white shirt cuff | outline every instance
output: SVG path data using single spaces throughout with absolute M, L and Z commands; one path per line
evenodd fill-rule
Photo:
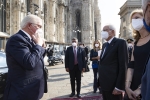
M 123 90 L 121 90 L 115 87 L 115 89 L 121 92 L 126 92 Z

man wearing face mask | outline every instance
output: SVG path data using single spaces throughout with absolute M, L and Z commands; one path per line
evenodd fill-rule
M 71 92 L 70 97 L 73 97 L 75 94 L 75 81 L 76 79 L 77 87 L 77 97 L 80 98 L 81 98 L 80 92 L 81 84 L 81 76 L 82 70 L 84 73 L 85 69 L 85 53 L 83 48 L 77 46 L 78 42 L 78 39 L 74 37 L 72 40 L 72 46 L 68 47 L 65 54 L 65 68 L 68 73 L 69 71 L 71 85 L 72 94 Z
M 128 57 L 130 63 L 131 57 L 133 46 L 133 39 L 127 39 L 128 47 Z
M 85 72 L 89 72 L 90 71 L 88 65 L 88 59 L 89 59 L 88 55 L 89 51 L 87 47 L 84 47 L 86 46 L 82 43 L 80 43 L 79 46 L 84 49 L 85 53 L 85 66 L 86 64 Z M 83 78 L 83 74 L 82 72 L 82 76 Z
M 138 87 L 141 89 L 142 100 L 149 100 L 150 98 L 150 54 L 149 57 L 148 56 L 147 62 L 145 66 L 144 73 L 143 78 L 142 76 L 141 86 Z M 144 17 L 143 21 L 144 25 L 144 26 L 150 35 L 150 0 L 142 0 L 142 6 Z
M 125 86 L 125 74 L 127 66 L 128 61 L 127 44 L 125 40 L 121 39 L 115 37 L 116 32 L 114 26 L 112 25 L 107 25 L 103 27 L 103 31 L 101 33 L 101 37 L 107 41 L 107 42 L 103 44 L 102 48 L 101 57 L 100 55 L 99 72 L 99 79 L 102 92 L 103 98 L 103 100 L 122 100 L 122 92 L 124 92 Z
M 20 30 L 15 34 L 10 37 L 6 45 L 6 56 L 8 68 L 8 75 L 7 82 L 4 95 L 4 100 L 38 100 L 42 98 L 44 91 L 46 94 L 47 90 L 46 73 L 45 74 L 44 67 L 44 62 L 43 60 L 45 52 L 46 51 L 44 47 L 44 42 L 43 38 L 40 37 L 38 32 L 42 32 L 42 28 L 41 30 L 42 24 L 42 19 L 35 15 L 27 15 L 22 21 L 20 27 L 21 25 L 21 30 Z M 39 33 L 42 34 L 44 33 Z

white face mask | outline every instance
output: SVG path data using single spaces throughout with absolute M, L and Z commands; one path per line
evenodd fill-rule
M 95 47 L 99 47 L 99 44 L 95 44 Z
M 132 25 L 133 29 L 137 30 L 137 31 L 141 30 L 141 29 L 143 26 L 143 19 L 132 19 Z
M 133 46 L 130 42 L 128 45 L 128 47 L 132 47 Z
M 42 29 L 40 28 L 38 29 L 37 29 L 35 33 L 39 35 L 40 37 L 44 39 L 44 33 Z
M 109 36 L 108 32 L 106 31 L 102 31 L 101 34 L 102 39 L 107 39 Z
M 77 46 L 77 43 L 73 42 L 72 45 L 73 46 Z

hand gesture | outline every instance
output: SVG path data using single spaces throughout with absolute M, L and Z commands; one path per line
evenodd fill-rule
M 37 35 L 32 35 L 32 38 L 35 43 L 41 46 L 43 46 L 44 42 L 44 40 L 38 35 L 40 34 L 35 34 Z
M 123 94 L 122 93 L 122 92 L 116 89 L 114 89 L 112 93 L 112 94 L 117 95 Z
M 136 98 L 140 98 L 141 90 L 139 88 L 134 91 Z
M 128 94 L 129 99 L 134 100 L 136 100 L 136 93 L 134 93 L 134 90 L 133 92 L 130 88 L 126 88 L 127 96 Z

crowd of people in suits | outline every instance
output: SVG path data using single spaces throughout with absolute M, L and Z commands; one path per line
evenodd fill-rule
M 103 96 L 103 100 L 150 100 L 150 0 L 142 0 L 142 10 L 140 9 L 135 10 L 131 13 L 130 18 L 131 27 L 133 31 L 134 40 L 130 39 L 127 40 L 116 38 L 116 30 L 114 26 L 110 24 L 104 26 L 102 30 L 101 35 L 102 39 L 106 40 L 106 42 L 102 44 L 102 49 L 101 47 L 101 43 L 97 40 L 94 41 L 92 50 L 90 52 L 90 60 L 92 61 L 93 77 L 94 78 L 93 85 L 93 92 L 96 93 L 98 89 Z M 4 100 L 38 100 L 42 98 L 43 94 L 47 92 L 47 78 L 46 73 L 44 69 L 44 63 L 43 59 L 45 55 L 46 51 L 45 39 L 42 38 L 39 34 L 44 34 L 42 28 L 42 18 L 32 14 L 25 17 L 22 21 L 20 26 L 21 28 L 16 34 L 11 36 L 7 42 L 6 47 L 6 57 L 8 68 L 8 75 L 7 82 L 4 94 Z M 78 39 L 74 37 L 72 40 L 72 46 L 68 47 L 65 52 L 65 70 L 70 74 L 71 92 L 70 97 L 73 97 L 75 94 L 75 83 L 77 83 L 77 87 L 76 90 L 78 98 L 81 98 L 80 90 L 81 88 L 81 80 L 82 72 L 86 72 L 86 67 L 87 55 L 85 52 L 84 44 L 80 44 L 78 47 Z

